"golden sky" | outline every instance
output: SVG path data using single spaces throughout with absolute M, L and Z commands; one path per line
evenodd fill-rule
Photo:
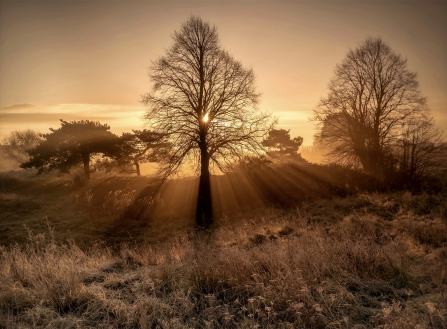
M 327 94 L 327 86 L 336 64 L 341 62 L 350 48 L 354 48 L 369 36 L 380 36 L 396 52 L 407 58 L 409 69 L 418 73 L 421 89 L 440 127 L 447 127 L 447 1 L 199 1 L 21 1 L 0 1 L 0 139 L 12 130 L 29 128 L 44 132 L 50 127 L 59 128 L 59 119 L 69 120 L 92 119 L 109 124 L 115 134 L 141 128 L 144 108 L 140 102 L 141 95 L 149 91 L 151 85 L 146 70 L 172 43 L 170 36 L 193 14 L 217 26 L 222 46 L 246 66 L 254 69 L 261 98 L 260 109 L 272 113 L 279 118 L 279 127 L 291 130 L 291 136 L 304 136 L 304 145 L 312 145 L 313 123 L 307 121 L 320 98 Z

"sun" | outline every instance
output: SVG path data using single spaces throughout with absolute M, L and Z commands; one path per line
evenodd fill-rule
M 203 120 L 205 123 L 209 121 L 209 115 L 207 112 L 203 118 Z

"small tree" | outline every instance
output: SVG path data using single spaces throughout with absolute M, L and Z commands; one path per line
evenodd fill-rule
M 28 151 L 31 159 L 21 164 L 21 168 L 37 168 L 39 173 L 46 172 L 54 169 L 58 169 L 62 172 L 68 172 L 70 168 L 83 163 L 84 171 L 84 176 L 86 180 L 90 180 L 90 160 L 93 155 L 107 155 L 116 152 L 118 137 L 109 131 L 110 127 L 106 124 L 102 124 L 87 120 L 69 122 L 61 120 L 61 127 L 57 129 L 50 128 L 51 133 L 41 135 L 43 140 L 40 144 Z
M 447 166 L 447 146 L 443 137 L 442 131 L 436 127 L 432 118 L 424 116 L 418 116 L 401 123 L 402 129 L 401 136 L 398 141 L 394 154 L 396 155 L 396 161 L 398 165 L 398 170 L 403 174 L 407 181 L 412 182 L 419 180 L 427 174 L 438 174 L 440 170 L 445 170 Z
M 145 130 L 133 130 L 133 133 L 123 133 L 120 138 L 117 151 L 118 153 L 113 155 L 113 158 L 121 165 L 131 164 L 135 166 L 136 175 L 140 176 L 140 163 L 151 162 L 156 162 L 166 151 L 169 145 L 165 140 L 165 135 L 144 129 Z
M 153 63 L 149 71 L 149 75 L 153 83 L 153 92 L 145 95 L 143 101 L 148 107 L 146 118 L 155 132 L 165 134 L 172 145 L 172 150 L 162 162 L 162 172 L 165 177 L 177 171 L 187 158 L 194 159 L 200 169 L 200 177 L 197 213 L 197 219 L 200 224 L 210 222 L 212 215 L 210 176 L 210 163 L 224 171 L 226 165 L 249 154 L 255 154 L 262 150 L 261 142 L 267 135 L 273 124 L 269 115 L 256 112 L 256 107 L 259 97 L 255 87 L 255 77 L 253 71 L 244 67 L 220 46 L 216 28 L 196 17 L 191 17 L 173 36 L 173 44 L 162 57 Z
M 18 165 L 29 160 L 29 156 L 27 151 L 39 144 L 42 140 L 38 132 L 29 129 L 21 131 L 13 131 L 1 141 L 5 145 L 4 150 L 6 159 L 7 159 L 14 164 Z
M 292 139 L 290 136 L 290 130 L 280 129 L 272 129 L 269 133 L 268 137 L 261 144 L 266 147 L 270 150 L 269 154 L 282 156 L 287 155 L 292 156 L 296 156 L 299 148 L 303 142 L 303 137 L 296 137 Z

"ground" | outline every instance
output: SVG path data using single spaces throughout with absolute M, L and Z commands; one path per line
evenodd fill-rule
M 196 230 L 194 222 L 194 195 L 196 179 L 179 180 L 160 187 L 155 179 L 144 177 L 97 175 L 87 184 L 78 176 L 35 176 L 30 172 L 15 171 L 0 174 L 0 328 L 447 328 L 447 199 L 445 194 L 413 193 L 406 191 L 378 192 L 343 189 L 335 182 L 324 184 L 319 174 L 306 184 L 309 194 L 294 198 L 301 192 L 296 185 L 286 191 L 266 192 L 267 181 L 257 180 L 250 174 L 243 186 L 258 182 L 244 202 L 237 205 L 227 200 L 238 199 L 246 189 L 238 188 L 231 197 L 228 185 L 243 178 L 215 178 L 214 184 L 220 184 L 215 224 L 208 230 Z M 297 170 L 283 179 L 300 181 Z

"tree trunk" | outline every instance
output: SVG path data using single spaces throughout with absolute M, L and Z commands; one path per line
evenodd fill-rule
M 199 146 L 201 153 L 201 173 L 199 183 L 199 189 L 196 213 L 196 223 L 200 226 L 205 228 L 212 224 L 212 208 L 211 189 L 209 167 L 210 156 L 208 152 L 208 147 L 206 138 L 207 134 L 207 122 L 203 121 L 204 110 L 203 97 L 205 89 L 204 58 L 204 51 L 202 47 L 199 47 L 200 53 L 199 63 L 200 85 L 200 92 L 198 101 L 199 107 L 198 111 L 199 115 L 199 125 L 200 129 L 199 136 L 200 139 Z
M 362 167 L 366 172 L 371 173 L 374 171 L 374 164 L 371 158 L 371 154 L 367 139 L 364 137 L 362 132 L 358 132 L 354 135 L 353 142 L 353 149 L 355 154 L 358 158 L 362 166 Z
M 407 171 L 408 159 L 407 161 L 408 155 L 408 148 L 406 143 L 404 140 L 403 147 L 403 153 L 402 168 L 400 168 L 401 173 L 402 172 L 406 172 Z
M 200 226 L 205 228 L 212 224 L 212 207 L 211 188 L 209 166 L 209 155 L 206 149 L 201 149 L 201 173 L 199 183 L 199 189 L 197 205 L 196 214 L 196 223 Z
M 140 176 L 140 166 L 137 160 L 135 160 L 134 163 L 136 168 L 136 172 L 137 176 Z
M 411 155 L 410 172 L 410 180 L 413 181 L 415 177 L 416 169 L 416 152 L 415 154 L 416 148 L 416 144 L 414 141 L 411 146 Z
M 90 178 L 89 161 L 90 159 L 89 154 L 82 154 L 82 157 L 84 169 L 84 177 L 87 182 Z

